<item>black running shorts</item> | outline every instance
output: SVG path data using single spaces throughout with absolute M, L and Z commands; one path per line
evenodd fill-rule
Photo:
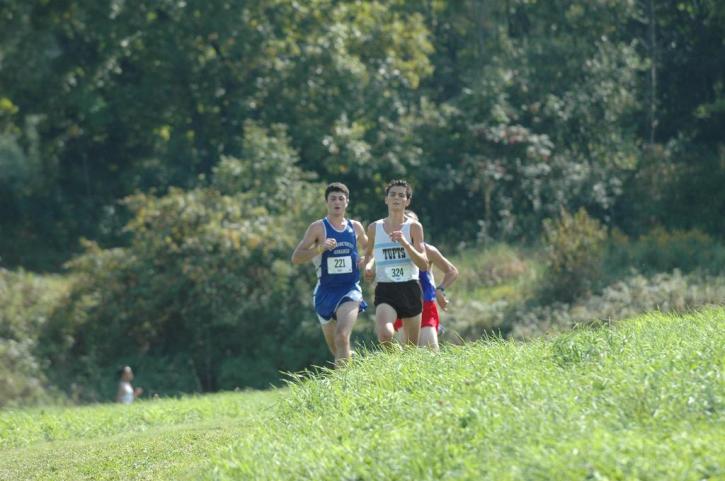
M 375 291 L 375 306 L 382 304 L 388 304 L 396 311 L 398 318 L 410 318 L 421 314 L 423 309 L 422 291 L 418 280 L 411 280 L 404 282 L 378 282 Z

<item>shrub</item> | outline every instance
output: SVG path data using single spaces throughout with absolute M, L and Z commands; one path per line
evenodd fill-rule
M 520 251 L 506 244 L 498 244 L 480 251 L 470 250 L 458 256 L 460 265 L 465 266 L 457 282 L 457 289 L 469 291 L 474 290 L 480 286 L 493 286 L 516 280 L 523 276 L 530 274 L 531 268 L 528 261 Z
M 160 384 L 144 386 L 147 392 L 173 393 L 191 388 L 206 391 L 252 385 L 259 387 L 276 381 L 280 370 L 297 370 L 325 358 L 325 351 L 318 330 L 306 330 L 300 319 L 315 317 L 308 304 L 313 282 L 313 269 L 295 269 L 288 260 L 297 241 L 314 214 L 322 205 L 322 190 L 319 185 L 303 182 L 281 128 L 268 135 L 266 130 L 248 125 L 244 157 L 223 159 L 209 185 L 192 190 L 171 189 L 163 196 L 137 194 L 126 201 L 133 215 L 125 228 L 131 239 L 129 246 L 105 250 L 92 242 L 85 242 L 85 253 L 67 264 L 75 279 L 71 293 L 57 312 L 42 341 L 53 361 L 53 376 L 79 385 L 81 399 L 97 400 L 117 364 L 147 360 L 139 371 L 138 384 L 145 378 Z M 167 372 L 168 361 L 190 375 L 178 377 L 177 383 L 161 382 L 153 371 Z M 265 181 L 261 187 L 247 177 L 262 172 Z M 295 356 L 290 359 L 288 345 L 295 343 Z M 264 163 L 272 163 L 277 167 L 261 168 Z M 280 154 L 266 158 L 270 151 Z M 242 361 L 254 359 L 253 366 Z
M 18 341 L 10 339 L 0 338 L 0 407 L 10 404 L 21 404 L 38 401 L 45 397 L 45 379 L 38 361 L 33 352 L 34 343 L 32 340 Z
M 528 307 L 520 306 L 510 312 L 506 321 L 511 330 L 510 335 L 516 338 L 528 338 L 548 333 L 565 331 L 577 325 L 628 318 L 648 311 L 678 312 L 709 305 L 721 305 L 725 303 L 725 276 L 684 275 L 677 270 L 671 273 L 658 273 L 648 278 L 638 273 L 615 283 L 603 289 L 601 293 L 573 303 L 556 303 L 545 306 Z
M 605 264 L 615 270 L 623 270 L 633 268 L 642 273 L 667 272 L 678 269 L 685 273 L 701 270 L 714 274 L 725 272 L 725 246 L 717 242 L 710 235 L 698 230 L 685 231 L 681 230 L 668 231 L 662 227 L 658 227 L 632 241 L 620 233 L 612 236 L 612 241 L 608 245 Z
M 269 364 L 271 370 L 304 368 L 300 365 L 288 366 L 277 351 L 261 348 L 269 344 L 279 347 L 290 337 L 299 336 L 299 317 L 301 312 L 309 312 L 308 299 L 311 288 L 310 271 L 294 269 L 287 261 L 299 233 L 305 229 L 289 216 L 272 216 L 266 209 L 249 207 L 243 198 L 222 195 L 212 189 L 199 189 L 188 192 L 173 190 L 162 198 L 139 195 L 130 200 L 135 215 L 127 228 L 134 238 L 128 248 L 103 249 L 87 241 L 85 253 L 68 264 L 76 279 L 67 302 L 57 313 L 44 341 L 45 346 L 63 345 L 66 338 L 71 342 L 53 353 L 54 367 L 60 377 L 74 376 L 88 389 L 86 399 L 95 399 L 94 390 L 104 381 L 97 376 L 102 369 L 106 371 L 128 358 L 151 357 L 162 358 L 182 355 L 187 359 L 183 368 L 192 372 L 205 391 L 219 389 L 219 366 L 230 356 L 245 355 Z M 238 370 L 239 383 L 249 376 Z M 316 353 L 307 351 L 307 361 L 316 358 Z M 226 373 L 225 384 L 234 383 Z
M 67 288 L 67 280 L 60 276 L 44 276 L 21 271 L 13 272 L 0 268 L 0 407 L 11 404 L 25 404 L 43 401 L 57 395 L 49 385 L 43 371 L 45 361 L 37 353 L 37 342 L 40 334 L 52 312 Z
M 572 300 L 588 292 L 601 277 L 602 261 L 606 237 L 606 230 L 598 221 L 590 217 L 584 209 L 580 209 L 573 217 L 568 211 L 562 210 L 560 218 L 556 221 L 549 219 L 544 222 L 544 237 L 547 248 L 546 261 L 547 270 L 542 288 L 542 292 L 545 296 L 564 301 Z

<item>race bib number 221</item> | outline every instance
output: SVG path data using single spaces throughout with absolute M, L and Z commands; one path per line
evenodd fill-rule
M 327 270 L 328 274 L 344 274 L 352 272 L 352 260 L 351 256 L 345 256 L 341 257 L 327 257 Z

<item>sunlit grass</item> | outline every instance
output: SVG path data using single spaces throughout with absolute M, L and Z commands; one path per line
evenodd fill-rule
M 0 480 L 73 480 L 175 480 L 205 466 L 210 455 L 246 435 L 249 426 L 264 423 L 273 414 L 272 407 L 286 390 L 240 392 L 159 400 L 140 401 L 130 405 L 103 405 L 65 408 L 58 407 L 0 411 Z
M 52 441 L 81 438 L 85 439 L 138 432 L 143 432 L 156 427 L 204 422 L 224 418 L 236 418 L 248 415 L 249 411 L 259 405 L 267 405 L 269 400 L 278 396 L 278 391 L 251 391 L 246 393 L 230 393 L 202 396 L 189 396 L 178 399 L 166 399 L 138 401 L 130 405 L 101 404 L 92 406 L 9 409 L 0 411 L 0 448 L 28 446 L 42 441 Z
M 396 353 L 360 350 L 349 367 L 339 371 L 323 370 L 302 375 L 287 389 L 264 392 L 245 392 L 145 401 L 126 406 L 112 404 L 81 407 L 8 410 L 0 411 L 0 480 L 118 480 L 137 479 L 160 480 L 196 479 L 423 480 L 443 479 L 496 480 L 670 479 L 681 480 L 725 479 L 725 415 L 725 309 L 719 308 L 681 315 L 653 314 L 525 343 L 488 338 L 460 346 L 445 345 L 439 355 L 418 348 Z
M 619 327 L 581 330 L 551 340 L 541 339 L 527 344 L 489 340 L 444 349 L 438 356 L 420 349 L 398 354 L 371 353 L 345 371 L 330 373 L 294 386 L 271 422 L 238 441 L 234 449 L 215 457 L 213 479 L 401 479 L 524 479 L 722 479 L 725 474 L 725 453 L 720 442 L 725 435 L 725 390 L 722 373 L 725 356 L 725 311 L 721 309 L 683 316 L 651 315 L 622 323 Z

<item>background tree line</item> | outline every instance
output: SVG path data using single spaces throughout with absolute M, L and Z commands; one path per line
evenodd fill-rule
M 98 379 L 119 359 L 153 360 L 160 382 L 189 390 L 265 384 L 278 369 L 297 369 L 323 357 L 315 326 L 298 322 L 307 305 L 311 273 L 291 269 L 286 258 L 307 221 L 321 214 L 320 184 L 340 179 L 352 189 L 352 215 L 367 222 L 381 216 L 383 183 L 393 177 L 407 177 L 416 188 L 413 205 L 427 226 L 427 237 L 448 246 L 496 241 L 531 242 L 543 235 L 542 221 L 583 207 L 604 226 L 635 236 L 657 227 L 700 230 L 720 239 L 725 231 L 725 87 L 725 5 L 716 1 L 607 0 L 595 2 L 517 0 L 335 1 L 115 0 L 3 1 L 0 15 L 0 266 L 69 274 L 53 310 L 41 314 L 42 334 L 28 349 L 55 369 L 55 377 Z M 20 344 L 27 335 L 7 322 L 2 337 Z

